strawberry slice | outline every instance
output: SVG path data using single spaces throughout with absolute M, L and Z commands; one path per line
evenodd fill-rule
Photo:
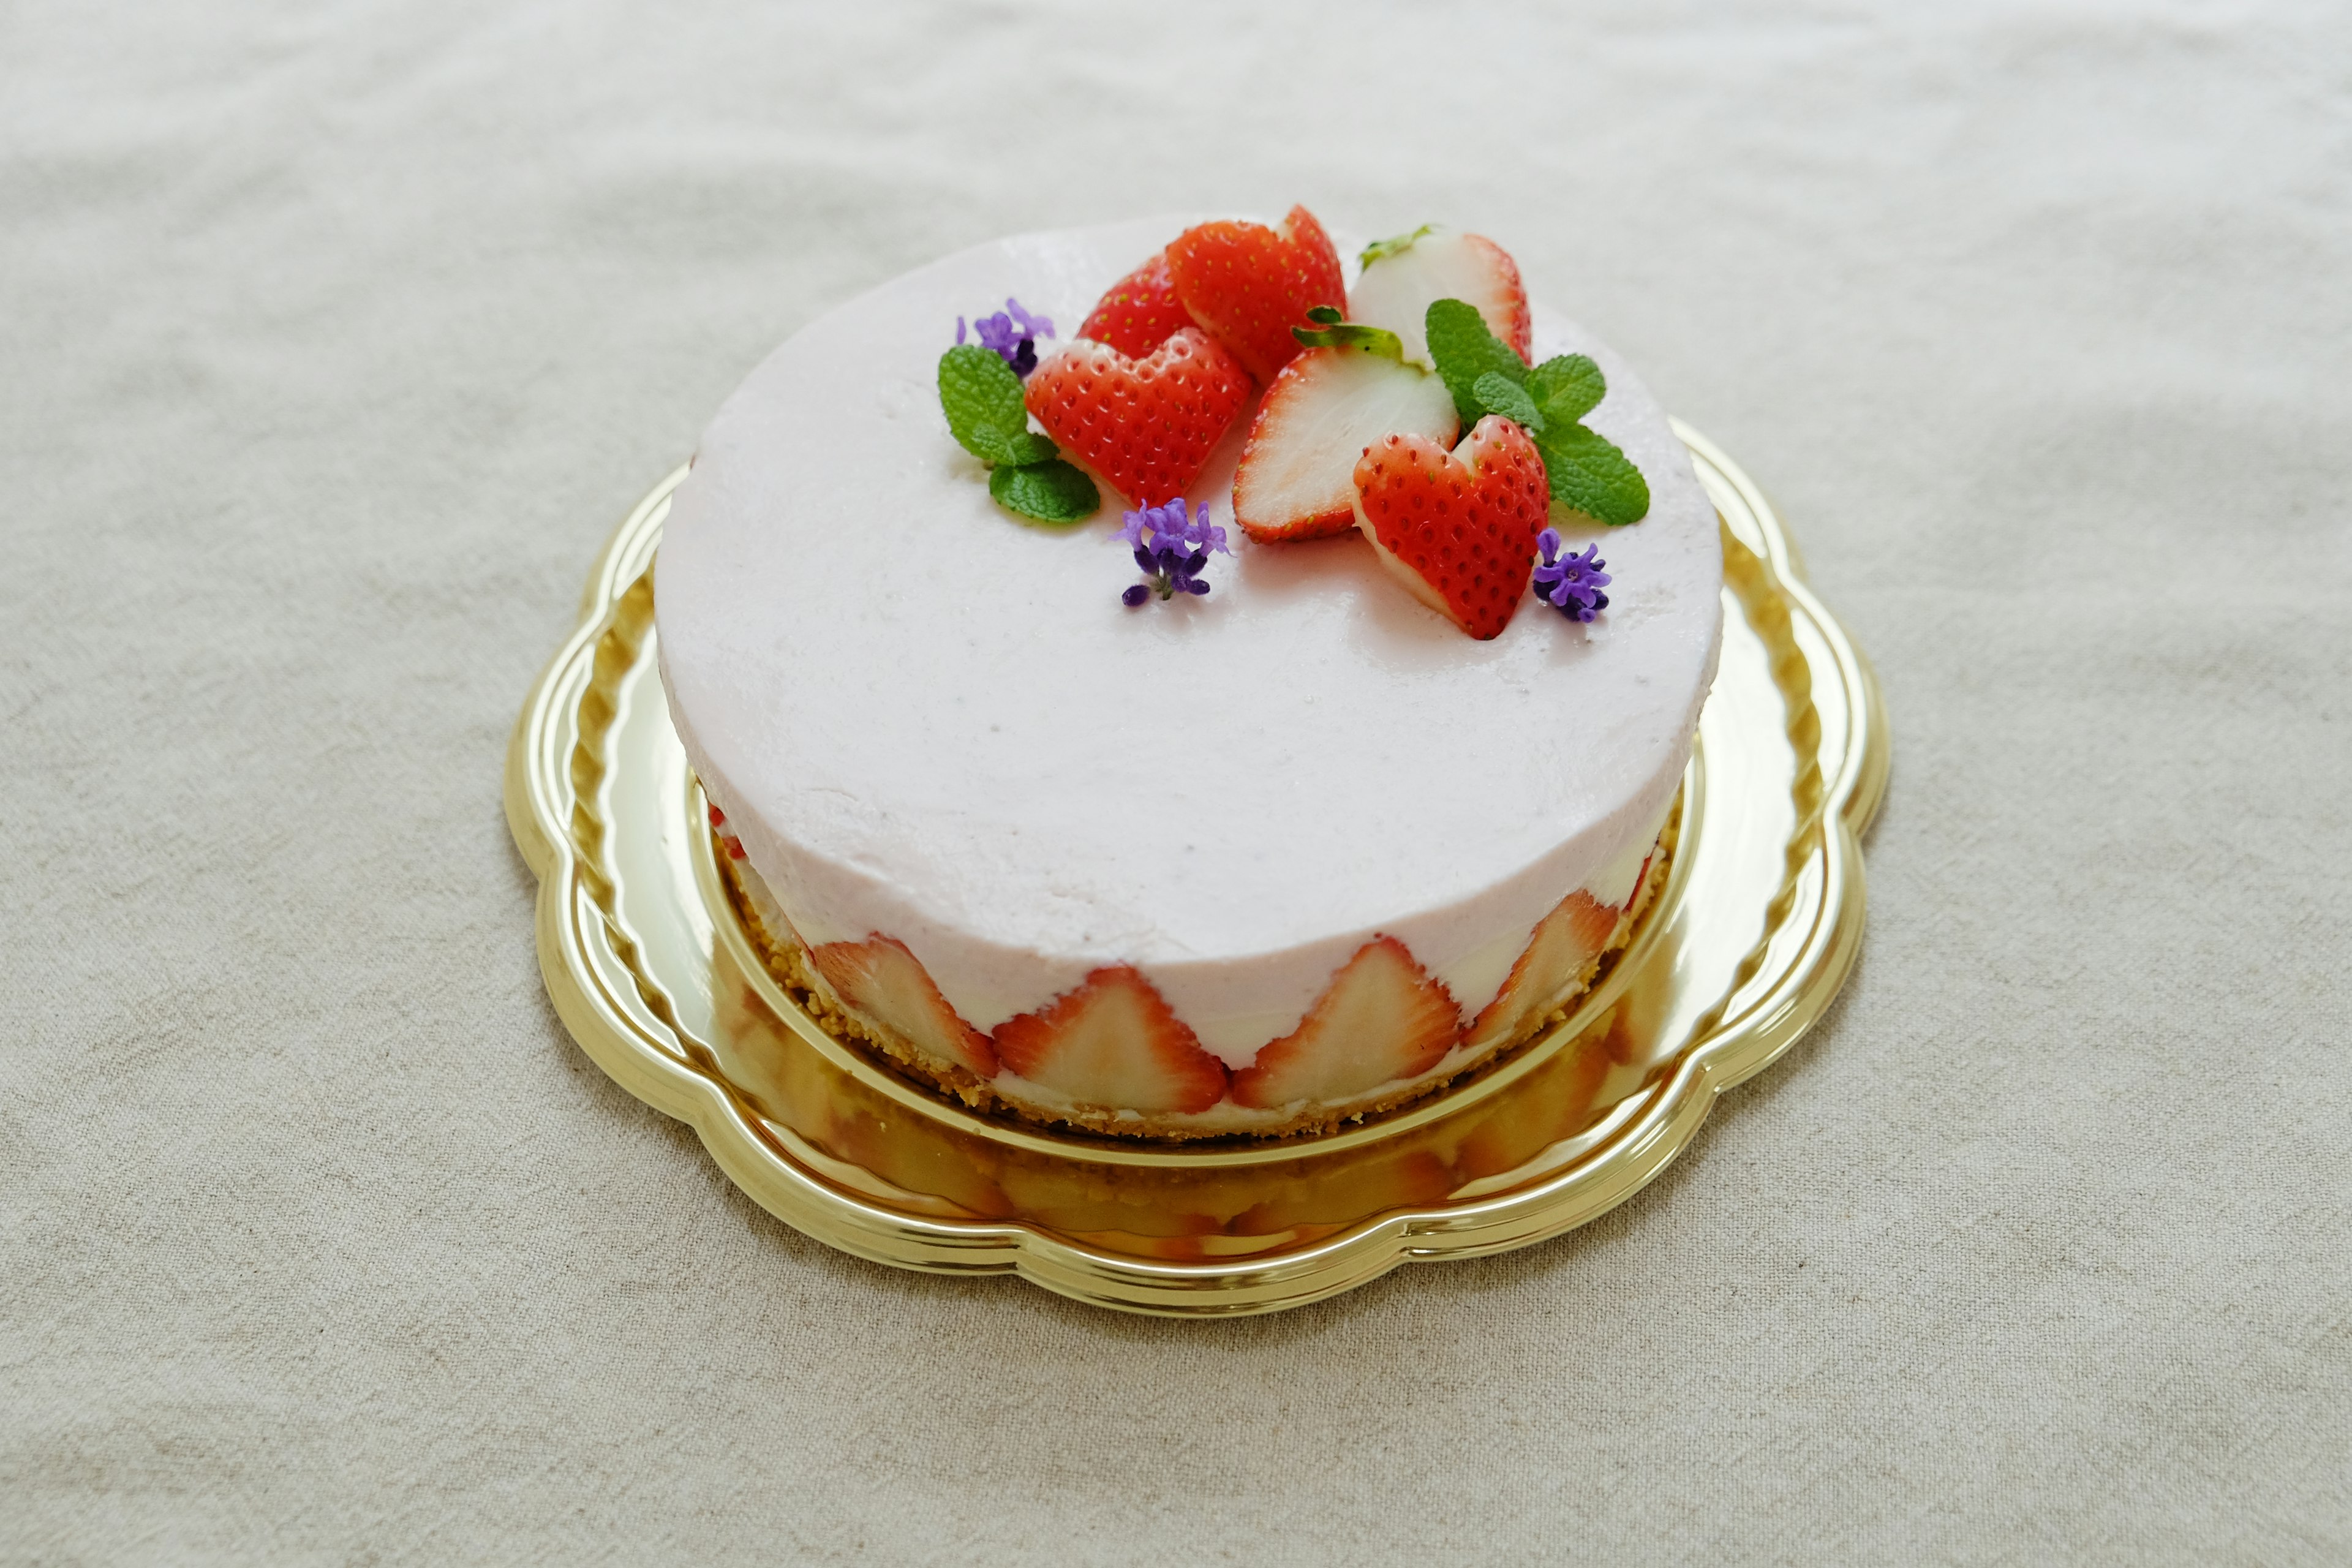
M 1345 531 L 1354 521 L 1356 461 L 1370 444 L 1391 433 L 1413 433 L 1450 449 L 1458 436 L 1459 420 L 1450 394 L 1440 378 L 1417 367 L 1353 347 L 1328 346 L 1307 349 L 1278 374 L 1259 407 L 1236 472 L 1234 502 L 1235 519 L 1251 538 L 1262 542 L 1314 538 Z
M 1355 466 L 1356 520 L 1381 561 L 1416 596 L 1481 641 L 1499 636 L 1528 595 L 1538 534 L 1549 511 L 1549 487 L 1542 458 L 1521 426 L 1498 416 L 1484 416 L 1453 454 L 1420 435 L 1388 435 L 1364 453 Z
M 1515 963 L 1496 997 L 1472 1020 L 1467 1041 L 1472 1049 L 1482 1050 L 1508 1042 L 1538 1017 L 1558 1005 L 1589 964 L 1603 951 L 1613 933 L 1621 912 L 1580 889 L 1566 898 L 1538 922 L 1526 949 Z
M 1429 305 L 1439 299 L 1461 299 L 1476 308 L 1496 337 L 1510 346 L 1523 360 L 1530 357 L 1532 317 L 1518 269 L 1511 256 L 1483 236 L 1431 230 L 1375 245 L 1367 253 L 1367 262 L 1349 298 L 1352 321 L 1393 331 L 1402 340 L 1407 359 L 1428 361 L 1424 322 Z
M 1202 1111 L 1223 1099 L 1228 1078 L 1223 1063 L 1202 1048 L 1192 1029 L 1175 1016 L 1153 986 L 1131 967 L 1120 966 L 1094 970 L 1079 985 L 1040 1010 L 999 1024 L 992 1039 L 1003 1066 L 1024 1079 L 1087 1106 L 1152 1112 Z
M 1308 310 L 1321 305 L 1345 310 L 1346 297 L 1338 254 L 1319 224 L 1304 206 L 1294 206 L 1278 229 L 1244 221 L 1222 220 L 1194 226 L 1171 244 L 1166 252 L 1176 292 L 1193 321 L 1228 346 L 1260 382 L 1269 382 L 1301 349 L 1291 329 L 1308 324 Z
M 1077 336 L 1107 344 L 1131 357 L 1139 358 L 1150 354 L 1177 331 L 1195 324 L 1177 295 L 1165 249 L 1118 282 L 1103 295 L 1078 331 Z
M 1274 1108 L 1304 1100 L 1337 1101 L 1397 1079 L 1412 1079 L 1433 1068 L 1454 1046 L 1461 1031 L 1458 1011 L 1447 989 L 1425 972 L 1402 942 L 1383 935 L 1366 944 L 1341 969 L 1294 1032 L 1262 1047 L 1252 1065 L 1234 1076 L 1233 1097 L 1245 1107 Z
M 997 1057 L 988 1038 L 960 1017 L 911 952 L 896 940 L 876 932 L 864 942 L 833 942 L 815 947 L 808 954 L 820 973 L 849 1006 L 934 1056 L 961 1067 L 985 1081 L 998 1072 Z
M 729 826 L 724 813 L 713 803 L 709 807 L 709 819 L 713 829 L 725 851 L 730 858 L 739 860 L 746 858 L 747 855 L 735 830 Z
M 1231 353 L 1196 327 L 1185 327 L 1139 360 L 1106 344 L 1080 341 L 1038 367 L 1026 381 L 1025 405 L 1054 440 L 1080 458 L 1129 501 L 1140 506 L 1164 504 L 1188 489 L 1255 390 L 1247 373 Z

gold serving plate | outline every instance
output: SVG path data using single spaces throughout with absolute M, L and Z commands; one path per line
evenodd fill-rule
M 730 910 L 697 786 L 669 721 L 655 660 L 651 566 L 680 468 L 635 507 L 604 549 L 583 595 L 581 622 L 530 694 L 509 745 L 504 798 L 514 837 L 541 880 L 536 925 L 541 966 L 555 1008 L 583 1048 L 615 1082 L 656 1109 L 691 1123 L 730 1179 L 790 1226 L 845 1251 L 900 1267 L 942 1272 L 1014 1273 L 1066 1296 L 1119 1310 L 1179 1315 L 1242 1315 L 1297 1306 L 1359 1286 L 1402 1263 L 1492 1254 L 1556 1237 L 1622 1203 L 1655 1175 L 1695 1134 L 1717 1094 L 1770 1063 L 1824 1012 L 1851 966 L 1864 926 L 1862 833 L 1880 803 L 1889 767 L 1885 723 L 1869 666 L 1808 587 L 1786 527 L 1752 481 L 1702 436 L 1677 424 L 1723 521 L 1727 621 L 1721 664 L 1683 790 L 1679 844 L 1668 879 L 1631 943 L 1570 1016 L 1491 1068 L 1400 1112 L 1324 1137 L 1280 1142 L 1153 1146 L 1014 1125 L 944 1100 L 832 1037 L 773 981 Z

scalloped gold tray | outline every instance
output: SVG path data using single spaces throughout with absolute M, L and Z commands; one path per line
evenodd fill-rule
M 1488 1254 L 1550 1238 L 1625 1201 L 1693 1137 L 1717 1094 L 1770 1063 L 1823 1013 L 1850 968 L 1864 925 L 1860 834 L 1876 809 L 1888 773 L 1886 726 L 1867 663 L 1809 589 L 1786 527 L 1755 485 L 1708 441 L 1677 424 L 1724 522 L 1727 625 L 1721 665 L 1683 790 L 1680 841 L 1666 885 L 1631 943 L 1571 1016 L 1505 1060 L 1402 1112 L 1318 1139 L 1234 1145 L 1143 1147 L 996 1121 L 943 1100 L 831 1037 L 777 985 L 751 947 L 724 892 L 697 786 L 669 722 L 655 661 L 651 564 L 681 467 L 637 505 L 606 546 L 583 594 L 581 622 L 534 688 L 516 724 L 506 769 L 505 805 L 516 842 L 541 880 L 536 928 L 542 971 L 556 1009 L 583 1050 L 624 1089 L 691 1125 L 730 1178 L 778 1217 L 831 1246 L 891 1265 L 942 1272 L 1015 1272 L 1048 1289 L 1108 1308 L 1217 1316 L 1282 1310 L 1351 1289 L 1404 1262 Z

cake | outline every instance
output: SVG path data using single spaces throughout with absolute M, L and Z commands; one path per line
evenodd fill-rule
M 1571 1004 L 1628 937 L 1664 879 L 1678 791 L 1721 642 L 1721 552 L 1715 514 L 1661 408 L 1605 345 L 1528 298 L 1510 255 L 1484 237 L 1421 229 L 1346 260 L 1309 214 L 1278 222 L 1160 219 L 1017 237 L 957 253 L 837 307 L 779 347 L 719 409 L 674 499 L 655 571 L 657 649 L 672 721 L 703 792 L 740 918 L 779 977 L 844 1040 L 975 1109 L 1107 1135 L 1150 1139 L 1300 1135 L 1409 1102 L 1516 1048 Z

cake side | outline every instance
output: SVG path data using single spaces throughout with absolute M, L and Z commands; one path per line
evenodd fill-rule
M 974 1110 L 1102 1134 L 1174 1141 L 1222 1138 L 1277 1138 L 1321 1133 L 1409 1105 L 1512 1054 L 1568 1016 L 1639 930 L 1668 878 L 1680 826 L 1672 814 L 1644 855 L 1621 903 L 1605 904 L 1585 889 L 1573 893 L 1526 935 L 1505 988 L 1473 1017 L 1454 1016 L 1448 1003 L 1444 1047 L 1419 1071 L 1367 1084 L 1343 1096 L 1302 1097 L 1269 1104 L 1245 1104 L 1234 1097 L 1235 1076 L 1215 1101 L 1198 1110 L 1147 1111 L 1088 1102 L 1027 1079 L 992 1060 L 975 1060 L 961 1041 L 942 1037 L 936 1013 L 903 992 L 883 1001 L 889 1016 L 849 1000 L 827 976 L 841 972 L 802 941 L 719 814 L 714 813 L 714 841 L 733 909 L 772 978 L 836 1038 Z

